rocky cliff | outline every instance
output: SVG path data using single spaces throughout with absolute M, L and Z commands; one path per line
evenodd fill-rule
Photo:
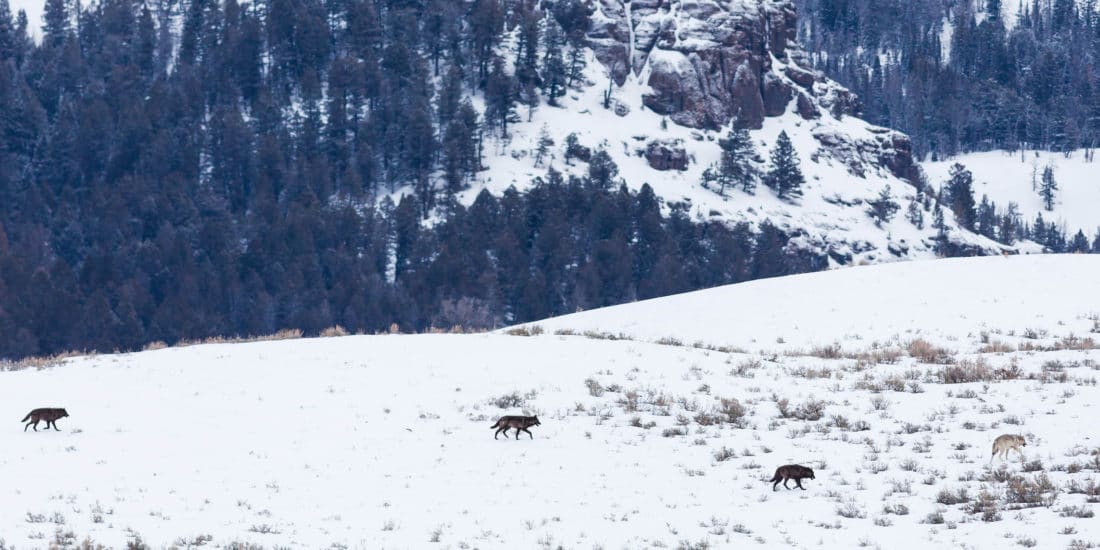
M 853 93 L 806 66 L 805 55 L 796 44 L 797 13 L 789 0 L 591 0 L 592 26 L 588 36 L 594 52 L 620 87 L 631 77 L 648 87 L 641 100 L 644 106 L 680 125 L 700 129 L 718 129 L 734 119 L 741 128 L 760 129 L 766 117 L 778 117 L 791 108 L 807 121 L 818 120 L 825 111 L 837 118 L 858 114 L 859 104 Z M 884 129 L 869 140 L 853 141 L 824 126 L 816 132 L 823 151 L 849 166 L 851 174 L 863 177 L 868 165 L 884 166 L 898 177 L 914 182 L 918 172 L 912 158 L 907 135 Z

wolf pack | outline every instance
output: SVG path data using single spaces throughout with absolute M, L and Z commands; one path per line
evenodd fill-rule
M 518 415 L 503 415 L 490 428 L 495 430 L 494 439 L 498 439 L 501 433 L 508 437 L 508 430 L 513 429 L 516 441 L 520 439 L 520 433 L 527 433 L 532 440 L 534 435 L 528 428 L 542 425 L 537 415 L 530 416 Z M 788 490 L 793 489 L 787 484 L 793 479 L 796 488 L 806 490 L 802 483 L 803 479 L 816 480 L 813 468 L 797 464 L 788 464 L 777 468 L 772 478 L 766 481 L 773 484 L 773 491 L 777 491 L 780 483 Z M 20 422 L 26 422 L 24 429 L 33 428 L 36 433 L 39 422 L 45 421 L 46 431 L 52 426 L 54 430 L 60 431 L 55 421 L 69 416 L 65 408 L 37 408 L 29 412 Z M 1003 434 L 994 439 L 990 464 L 1000 453 L 1002 460 L 1007 460 L 1009 451 L 1015 450 L 1019 455 L 1022 462 L 1025 458 L 1021 449 L 1027 445 L 1025 437 L 1018 434 Z

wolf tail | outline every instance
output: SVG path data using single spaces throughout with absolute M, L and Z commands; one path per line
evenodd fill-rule
M 771 479 L 765 481 L 769 483 L 778 481 L 782 479 L 782 476 L 780 475 L 778 469 Z
M 29 419 L 30 419 L 33 413 L 29 413 L 19 422 L 25 422 Z
M 491 426 L 490 425 L 490 429 L 494 429 L 498 427 L 500 425 L 501 421 L 501 420 L 497 419 L 499 420 Z

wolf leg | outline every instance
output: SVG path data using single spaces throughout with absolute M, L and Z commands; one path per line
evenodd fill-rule
M 498 435 L 503 431 L 506 437 L 507 437 L 507 427 L 503 427 L 503 428 L 498 429 L 494 435 L 494 439 L 498 439 Z
M 532 439 L 533 441 L 533 435 L 528 429 L 524 428 L 523 431 L 529 434 L 531 440 Z
M 805 491 L 806 489 L 802 486 L 801 482 L 801 478 L 796 478 L 796 486 L 801 489 Z
M 788 486 L 788 482 L 790 478 L 786 478 L 786 476 L 783 481 L 784 488 L 789 490 L 791 488 Z

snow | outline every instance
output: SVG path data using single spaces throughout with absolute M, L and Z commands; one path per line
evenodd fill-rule
M 470 205 L 483 188 L 498 195 L 512 185 L 522 190 L 551 166 L 567 174 L 584 175 L 588 166 L 579 160 L 565 165 L 562 155 L 565 135 L 576 133 L 581 144 L 594 149 L 604 146 L 619 168 L 620 176 L 630 188 L 637 189 L 647 182 L 665 202 L 689 202 L 695 218 L 757 224 L 767 219 L 787 230 L 805 232 L 804 241 L 812 247 L 852 263 L 881 262 L 934 257 L 932 212 L 925 212 L 925 228 L 918 229 L 905 219 L 905 209 L 916 191 L 909 183 L 894 176 L 874 159 L 861 159 L 857 162 L 865 172 L 862 177 L 853 175 L 849 165 L 823 146 L 815 135 L 836 135 L 849 142 L 851 155 L 858 156 L 863 145 L 874 144 L 884 130 L 853 117 L 837 118 L 822 108 L 820 119 L 805 120 L 795 112 L 794 99 L 783 116 L 765 118 L 763 129 L 751 131 L 763 172 L 769 165 L 770 152 L 780 131 L 787 131 L 798 153 L 807 183 L 803 185 L 804 197 L 794 202 L 781 201 L 772 190 L 760 184 L 753 196 L 738 190 L 728 190 L 725 197 L 700 185 L 702 172 L 721 157 L 717 139 L 725 133 L 681 127 L 645 107 L 641 99 L 650 88 L 645 84 L 651 64 L 686 62 L 681 54 L 655 48 L 641 74 L 631 74 L 623 86 L 614 88 L 613 101 L 630 109 L 625 117 L 603 107 L 603 95 L 609 83 L 605 68 L 590 54 L 586 71 L 587 85 L 570 91 L 558 108 L 540 104 L 528 122 L 526 108 L 518 109 L 524 120 L 509 127 L 510 138 L 486 137 L 485 168 L 458 200 Z M 642 154 L 648 142 L 655 140 L 680 140 L 689 156 L 689 167 L 683 171 L 659 171 L 650 167 Z M 886 185 L 902 209 L 893 220 L 879 228 L 868 215 L 866 201 L 875 199 Z M 538 137 L 544 126 L 557 143 L 540 167 L 533 164 Z M 953 231 L 955 239 L 991 250 L 998 246 L 984 238 Z M 773 74 L 782 79 L 783 61 L 773 58 Z M 948 215 L 948 225 L 956 227 Z
M 1067 153 L 1036 151 L 1010 152 L 998 151 L 966 154 L 938 162 L 926 162 L 922 165 L 932 186 L 938 188 L 948 180 L 950 167 L 956 163 L 961 163 L 974 174 L 974 197 L 979 203 L 983 194 L 997 204 L 999 212 L 1003 212 L 1009 202 L 1016 202 L 1025 222 L 1032 223 L 1040 212 L 1047 222 L 1055 222 L 1064 227 L 1070 238 L 1079 230 L 1083 230 L 1090 242 L 1100 227 L 1100 212 L 1095 208 L 1100 202 L 1100 180 L 1096 179 L 1097 165 L 1087 159 L 1085 149 Z M 1032 188 L 1033 173 L 1037 185 L 1041 183 L 1043 169 L 1048 165 L 1053 167 L 1055 180 L 1059 188 L 1053 211 L 1045 211 L 1037 189 Z
M 998 548 L 1031 537 L 1043 548 L 1100 540 L 1100 524 L 1060 514 L 1065 507 L 1096 508 L 1068 490 L 1097 478 L 1097 442 L 1083 426 L 1097 414 L 1096 352 L 1088 349 L 1043 351 L 1094 331 L 1097 304 L 1080 298 L 1100 291 L 1100 257 L 1036 256 L 1005 259 L 998 257 L 861 267 L 749 283 L 544 321 L 541 335 L 383 335 L 198 346 L 68 359 L 63 366 L 0 373 L 0 399 L 12 420 L 35 406 L 64 406 L 72 416 L 59 421 L 60 432 L 25 433 L 15 421 L 0 433 L 0 539 L 17 547 L 46 547 L 59 537 L 119 547 L 136 534 L 154 548 L 203 539 L 221 548 L 235 541 L 301 548 L 546 548 L 739 547 L 851 548 L 856 547 Z M 972 499 L 985 490 L 1002 504 L 1008 484 L 994 478 L 1046 475 L 1059 490 L 1052 505 L 1001 511 L 999 521 L 983 522 L 964 505 L 936 504 L 939 491 L 965 488 Z M 941 385 L 936 376 L 944 367 L 886 353 L 920 336 L 950 348 L 959 364 L 980 359 L 995 368 L 1020 367 L 1021 379 Z M 533 439 L 493 441 L 490 425 L 498 414 L 538 413 Z M 1004 432 L 1027 435 L 1028 473 L 1018 461 L 988 465 L 990 441 Z M 775 467 L 793 461 L 816 468 L 804 491 L 773 491 L 766 482 Z M 773 397 L 797 406 L 822 399 L 825 417 L 818 421 L 783 418 Z M 747 412 L 741 423 L 713 422 L 721 398 L 737 399 Z M 848 357 L 831 357 L 797 347 L 835 338 Z M 556 333 L 568 328 L 627 334 L 636 340 Z M 693 348 L 696 340 L 746 344 L 746 350 Z M 882 388 L 893 377 L 903 381 L 905 392 Z M 983 340 L 1001 350 L 976 353 Z M 516 403 L 494 403 L 514 391 Z M 941 511 L 944 523 L 925 522 Z
M 42 16 L 45 3 L 45 0 L 8 0 L 13 17 L 17 15 L 20 10 L 26 11 L 28 21 L 28 32 L 34 37 L 41 37 Z

